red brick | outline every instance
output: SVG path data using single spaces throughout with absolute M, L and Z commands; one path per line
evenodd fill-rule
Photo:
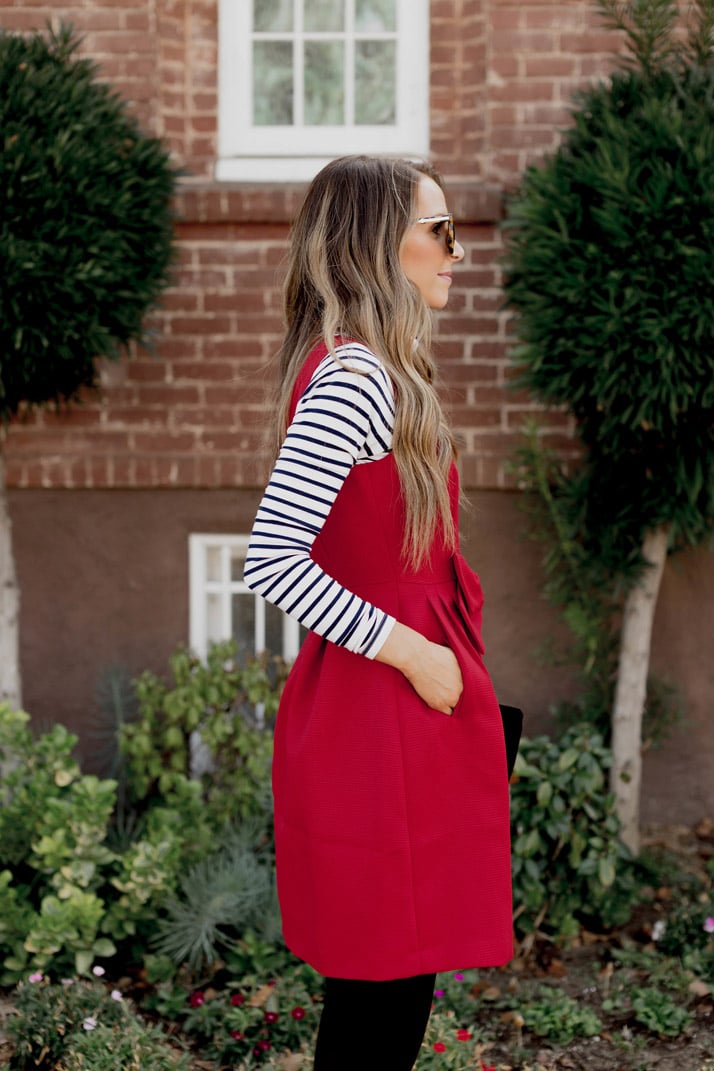
M 173 434 L 166 432 L 159 433 L 151 432 L 134 432 L 132 436 L 133 442 L 133 449 L 139 453 L 162 454 L 171 454 L 186 453 L 196 448 L 196 436 L 184 432 Z

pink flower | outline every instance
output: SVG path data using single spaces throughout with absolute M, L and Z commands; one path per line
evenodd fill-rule
M 440 990 L 435 990 L 434 995 L 435 998 L 440 998 L 444 996 L 445 992 L 443 989 L 438 989 Z
M 33 984 L 41 982 L 43 980 L 43 976 L 41 972 L 37 971 L 29 976 L 28 981 Z
M 433 1044 L 433 1049 L 435 1052 L 442 1053 L 446 1051 L 446 1045 L 442 1042 L 437 1042 Z
M 460 972 L 456 972 L 454 975 L 454 979 L 458 981 L 463 981 L 464 979 L 464 974 Z
M 102 977 L 106 972 L 104 968 L 98 965 L 92 968 L 92 973 L 97 977 Z
M 243 994 L 239 993 L 235 993 L 230 997 L 230 1002 L 231 1006 L 239 1006 L 244 1004 L 246 998 Z
M 86 1017 L 82 1024 L 85 1031 L 91 1031 L 95 1029 L 97 1025 L 97 1021 L 94 1017 Z
M 205 997 L 204 993 L 200 991 L 196 991 L 190 995 L 189 1002 L 190 1006 L 194 1008 L 199 1007 L 205 1003 Z
M 112 1000 L 119 1002 L 123 1001 L 122 993 L 118 989 L 112 990 L 110 995 Z
M 295 1006 L 291 1011 L 291 1017 L 295 1020 L 301 1020 L 305 1018 L 306 1013 L 304 1008 L 300 1006 Z
M 704 928 L 705 932 L 710 933 L 714 933 L 714 917 L 707 917 L 704 924 Z

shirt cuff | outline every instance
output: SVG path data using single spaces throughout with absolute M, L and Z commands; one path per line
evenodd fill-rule
M 383 623 L 375 638 L 367 649 L 362 652 L 365 657 L 373 660 L 379 652 L 391 633 L 396 623 L 396 618 L 386 615 Z

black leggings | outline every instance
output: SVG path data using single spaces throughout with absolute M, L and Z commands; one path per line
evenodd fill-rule
M 379 982 L 328 978 L 325 982 L 325 999 L 316 1044 L 314 1071 L 411 1071 L 416 1060 L 428 1023 L 435 983 L 435 974 Z

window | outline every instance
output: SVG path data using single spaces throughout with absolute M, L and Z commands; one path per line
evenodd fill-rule
M 248 536 L 194 534 L 189 537 L 190 619 L 190 647 L 199 657 L 204 658 L 211 643 L 234 638 L 240 654 L 251 655 L 267 650 L 292 663 L 298 652 L 303 631 L 298 623 L 252 592 L 242 579 Z
M 383 152 L 423 155 L 428 151 L 428 0 L 220 0 L 219 45 L 219 158 L 216 173 L 218 179 L 308 180 L 330 159 L 350 152 Z

